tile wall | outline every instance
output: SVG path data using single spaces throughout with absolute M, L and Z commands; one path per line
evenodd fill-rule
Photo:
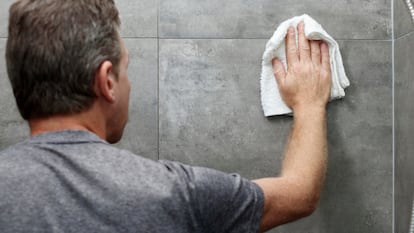
M 279 23 L 288 18 L 306 13 L 314 18 L 339 42 L 346 71 L 351 83 L 345 99 L 333 102 L 328 106 L 329 165 L 326 183 L 319 209 L 311 217 L 274 229 L 273 233 L 392 233 L 393 187 L 393 165 L 392 44 L 392 5 L 390 0 L 341 0 L 335 1 L 263 0 L 259 1 L 245 0 L 210 1 L 192 0 L 141 0 L 137 1 L 117 0 L 122 20 L 122 34 L 130 54 L 129 76 L 132 84 L 130 119 L 123 139 L 117 146 L 128 149 L 148 158 L 176 160 L 195 165 L 210 167 L 228 172 L 236 172 L 250 179 L 278 175 L 284 148 L 292 121 L 291 117 L 277 117 L 265 118 L 261 109 L 259 83 L 261 67 L 261 58 L 266 42 L 271 36 Z M 7 77 L 3 55 L 0 59 L 0 84 L 3 90 L 0 94 L 1 111 L 0 116 L 0 149 L 27 137 L 27 126 L 19 117 Z M 7 9 L 13 0 L 2 0 L 0 4 L 0 53 L 4 54 L 7 31 Z M 405 19 L 396 23 L 396 46 L 409 40 L 410 21 Z M 395 126 L 408 131 L 410 126 L 407 116 L 401 116 L 407 123 Z M 400 94 L 408 106 L 410 93 Z M 402 47 L 400 53 L 412 56 L 410 52 Z M 405 13 L 404 7 L 395 7 L 397 12 Z M 401 81 L 404 91 L 407 87 L 408 82 Z M 401 105 L 402 111 L 409 111 L 407 106 Z
M 414 145 L 412 142 L 414 134 L 414 105 L 412 104 L 414 99 L 414 70 L 413 66 L 414 58 L 414 25 L 404 0 L 394 0 L 394 44 L 395 42 L 394 61 L 395 68 L 394 71 L 394 88 L 395 96 L 394 100 L 395 114 L 395 194 L 394 202 L 395 204 L 395 233 L 401 232 L 405 233 L 409 232 L 410 223 L 414 190 L 414 169 L 412 168 L 414 164 Z

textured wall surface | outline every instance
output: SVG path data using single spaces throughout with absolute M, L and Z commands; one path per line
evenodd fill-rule
M 409 229 L 414 191 L 414 170 L 412 167 L 414 163 L 414 145 L 412 142 L 414 135 L 414 126 L 413 122 L 414 116 L 414 105 L 412 104 L 414 99 L 414 81 L 413 79 L 414 69 L 413 65 L 414 61 L 414 25 L 404 0 L 394 0 L 394 8 L 395 46 L 394 60 L 395 64 L 394 75 L 395 84 L 394 85 L 395 97 L 394 101 L 395 105 L 395 232 L 408 233 Z
M 312 16 L 318 21 L 323 22 L 325 27 L 335 38 L 344 39 L 380 39 L 388 38 L 391 33 L 390 16 L 390 0 L 378 0 L 374 1 L 366 0 L 340 0 L 336 1 L 326 0 L 311 1 L 295 0 L 264 0 L 260 1 L 246 0 L 229 0 L 225 1 L 217 0 L 204 1 L 178 0 L 160 0 L 160 37 L 165 38 L 248 38 L 267 38 L 274 29 L 275 24 L 293 16 L 306 13 Z
M 0 37 L 2 38 L 7 37 L 7 29 L 8 23 L 7 25 L 8 19 L 8 13 L 9 7 L 13 1 L 14 0 L 2 0 L 0 3 Z
M 172 159 L 195 165 L 207 166 L 229 172 L 237 172 L 248 178 L 278 175 L 285 142 L 292 122 L 290 117 L 279 117 L 265 118 L 260 105 L 259 82 L 261 58 L 267 40 L 281 21 L 306 12 L 319 21 L 332 36 L 338 40 L 351 84 L 345 99 L 331 103 L 328 110 L 329 147 L 330 153 L 327 180 L 319 209 L 310 217 L 273 230 L 278 233 L 390 233 L 392 229 L 392 46 L 391 0 L 368 0 L 308 1 L 288 0 L 272 1 L 230 0 L 226 1 L 174 0 L 145 0 L 135 1 L 117 0 L 123 23 L 122 33 L 131 57 L 129 72 L 132 87 L 130 117 L 123 140 L 117 145 L 153 159 Z M 0 116 L 0 149 L 27 137 L 27 127 L 18 115 L 6 74 L 3 55 L 0 59 L 0 83 L 4 90 L 0 94 L 0 101 L 3 107 Z M 0 20 L 0 51 L 4 55 L 4 45 L 7 37 L 5 20 Z M 11 0 L 0 1 L 0 19 L 4 17 Z
M 414 193 L 414 171 L 413 167 L 414 161 L 414 145 L 412 142 L 414 135 L 414 126 L 413 122 L 414 116 L 414 107 L 413 103 L 414 97 L 414 82 L 413 77 L 414 69 L 413 65 L 414 57 L 414 45 L 412 42 L 414 39 L 414 33 L 409 34 L 396 40 L 395 49 L 395 138 L 395 208 L 396 232 L 408 232 L 410 221 L 413 197 Z

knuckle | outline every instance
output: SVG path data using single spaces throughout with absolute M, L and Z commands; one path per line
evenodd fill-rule
M 302 67 L 304 67 L 299 63 L 292 63 L 290 67 L 294 70 L 298 70 Z
M 296 54 L 297 50 L 296 47 L 288 47 L 287 51 L 289 52 L 287 53 Z
M 313 68 L 313 64 L 310 62 L 305 62 L 300 66 L 302 66 L 304 70 L 311 70 Z
M 283 76 L 284 72 L 283 68 L 284 69 L 285 68 L 277 67 L 275 68 L 274 68 L 273 72 L 276 78 L 281 77 Z
M 295 36 L 296 33 L 294 29 L 293 28 L 289 28 L 288 33 L 289 36 Z
M 321 71 L 322 69 L 322 68 L 321 64 L 317 62 L 313 62 L 312 65 L 315 70 Z
M 320 55 L 320 51 L 317 49 L 312 49 L 312 54 L 316 55 Z
M 303 44 L 301 47 L 301 49 L 307 52 L 310 51 L 310 47 L 306 44 Z

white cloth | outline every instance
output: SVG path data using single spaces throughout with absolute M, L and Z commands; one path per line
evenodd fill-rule
M 267 42 L 265 51 L 263 55 L 261 79 L 261 99 L 265 117 L 266 116 L 280 115 L 287 114 L 291 114 L 292 110 L 285 104 L 280 95 L 274 75 L 272 60 L 276 57 L 280 59 L 287 69 L 286 62 L 285 39 L 288 28 L 292 25 L 297 31 L 297 25 L 302 21 L 304 21 L 305 27 L 305 35 L 310 40 L 322 40 L 328 43 L 329 48 L 332 83 L 330 100 L 341 98 L 345 96 L 344 88 L 348 87 L 350 84 L 345 72 L 338 44 L 317 22 L 305 13 L 304 15 L 295 17 L 283 22 L 277 29 L 271 39 Z

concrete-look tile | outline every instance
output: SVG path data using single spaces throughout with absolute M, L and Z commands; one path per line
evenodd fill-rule
M 289 119 L 271 120 L 265 118 L 261 109 L 259 90 L 259 81 L 261 57 L 266 40 L 160 40 L 160 158 L 182 161 L 186 163 L 211 167 L 229 172 L 238 172 L 247 177 L 251 178 L 266 175 L 276 175 L 280 157 L 289 127 Z
M 316 1 L 310 0 L 306 1 L 300 0 L 281 0 L 277 1 L 271 0 L 254 1 L 248 0 L 229 0 L 225 1 L 217 0 L 204 1 L 196 0 L 160 0 L 160 38 L 260 38 L 265 39 L 272 35 L 278 24 L 291 17 L 305 13 L 310 15 L 323 25 L 326 30 L 335 38 L 340 39 L 389 39 L 391 35 L 391 2 L 387 0 L 372 1 L 368 0 L 342 0 L 334 1 L 326 0 Z
M 395 0 L 393 1 L 394 5 L 394 38 L 398 38 L 403 35 L 414 30 L 414 26 L 412 17 L 410 14 L 410 12 L 405 0 Z
M 123 37 L 138 37 L 153 38 L 158 36 L 158 0 L 145 0 L 135 1 L 115 0 L 117 7 L 119 11 L 122 24 L 121 29 L 121 33 Z
M 21 141 L 29 136 L 29 131 L 28 127 L 26 123 L 21 117 L 18 111 L 15 101 L 12 89 L 10 82 L 8 78 L 6 66 L 5 55 L 6 39 L 0 39 L 0 53 L 3 56 L 0 56 L 0 87 L 2 87 L 2 91 L 0 93 L 0 107 L 1 105 L 0 114 L 0 151 L 11 145 Z
M 11 5 L 14 1 L 12 0 L 4 0 L 0 1 L 0 37 L 7 37 L 8 33 L 8 25 L 9 9 Z
M 329 107 L 329 144 L 330 154 L 326 188 L 323 194 L 322 205 L 320 211 L 320 221 L 326 233 L 331 232 L 340 233 L 351 232 L 355 233 L 378 232 L 391 232 L 392 228 L 392 129 L 392 41 L 344 41 L 340 43 L 345 66 L 352 86 L 347 89 L 347 95 L 344 100 L 333 104 Z
M 121 21 L 122 21 L 121 32 L 122 36 L 127 37 L 158 37 L 158 0 L 146 0 L 134 1 L 116 0 L 116 5 L 120 13 Z M 8 10 L 10 6 L 13 2 L 13 0 L 2 0 L 0 3 L 0 37 L 7 37 L 8 14 Z
M 128 72 L 131 88 L 129 112 L 129 120 L 122 139 L 117 145 L 118 147 L 132 151 L 147 158 L 158 159 L 158 71 L 158 43 L 157 39 L 125 39 L 126 46 L 129 51 L 129 63 Z
M 412 141 L 414 136 L 414 126 L 413 122 L 414 116 L 414 108 L 413 104 L 414 96 L 414 82 L 412 74 L 414 73 L 414 46 L 412 42 L 414 38 L 414 33 L 409 34 L 395 41 L 395 214 L 396 232 L 409 232 L 409 228 L 414 190 L 414 171 L 412 167 L 414 163 L 414 145 Z
M 211 167 L 229 172 L 237 172 L 248 178 L 257 178 L 278 174 L 281 157 L 292 120 L 288 117 L 264 118 L 260 105 L 259 90 L 260 58 L 266 40 L 160 40 L 160 158 L 176 160 L 191 164 Z M 320 207 L 312 217 L 278 228 L 271 232 L 365 233 L 370 232 L 390 232 L 392 220 L 392 113 L 391 78 L 391 41 L 341 41 L 341 45 L 345 66 L 352 85 L 347 91 L 347 97 L 343 100 L 330 103 L 328 118 L 330 156 L 327 181 Z

